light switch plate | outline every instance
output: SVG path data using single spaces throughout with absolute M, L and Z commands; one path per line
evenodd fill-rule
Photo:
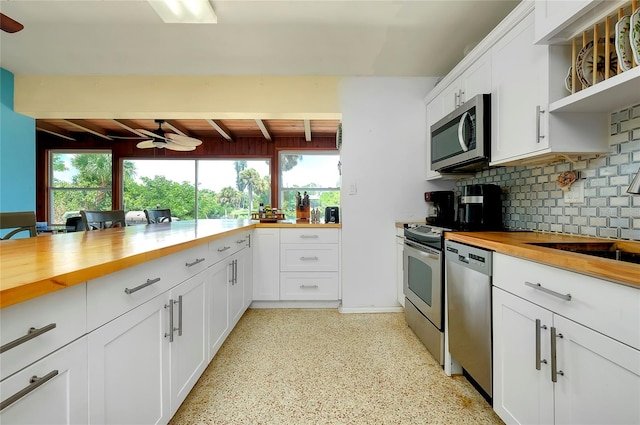
M 575 204 L 579 204 L 584 203 L 584 180 L 576 180 L 571 186 L 569 191 L 564 191 L 564 199 L 565 203 Z
M 349 187 L 349 195 L 356 195 L 357 193 L 357 184 L 355 183 L 351 183 Z

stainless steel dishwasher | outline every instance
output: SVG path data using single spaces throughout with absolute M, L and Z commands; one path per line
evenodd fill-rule
M 492 252 L 451 241 L 445 240 L 445 282 L 447 294 L 447 301 L 449 352 L 454 360 L 458 362 L 471 378 L 486 392 L 488 396 L 492 398 L 492 321 L 491 316 Z

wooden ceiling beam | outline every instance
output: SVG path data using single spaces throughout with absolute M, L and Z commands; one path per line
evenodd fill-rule
M 68 131 L 52 124 L 45 122 L 41 120 L 36 120 L 36 130 L 48 133 L 61 138 L 72 141 L 75 141 L 76 139 L 72 137 Z
M 304 125 L 305 139 L 307 142 L 311 142 L 311 135 L 312 137 L 311 131 L 311 127 L 310 120 L 308 119 L 304 119 L 303 121 Z
M 134 122 L 130 120 L 120 119 L 112 119 L 111 121 L 115 123 L 124 129 L 138 136 L 143 137 L 149 137 L 133 128 L 137 126 Z
M 163 125 L 174 131 L 176 133 L 184 136 L 191 137 L 192 137 L 188 129 L 179 124 L 175 121 L 165 121 Z
M 235 141 L 231 133 L 222 122 L 211 119 L 206 119 L 207 122 L 225 139 L 230 142 L 234 142 Z
M 265 139 L 269 140 L 270 141 L 272 140 L 271 136 L 266 126 L 262 120 L 260 119 L 255 119 L 256 124 L 257 124 L 261 131 Z
M 106 130 L 94 124 L 88 122 L 84 120 L 72 119 L 64 119 L 65 122 L 78 128 L 83 131 L 88 132 L 97 136 L 103 138 L 107 140 L 114 140 L 108 136 Z

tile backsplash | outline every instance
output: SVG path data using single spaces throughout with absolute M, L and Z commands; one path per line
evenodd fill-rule
M 473 178 L 458 181 L 455 188 L 459 195 L 462 186 L 469 184 L 496 184 L 503 188 L 503 221 L 506 228 L 513 229 L 524 229 L 623 239 L 640 240 L 640 196 L 625 193 L 640 166 L 640 104 L 611 114 L 610 127 L 610 154 L 596 158 L 581 158 L 574 163 L 565 162 L 542 166 L 516 166 L 492 168 L 478 172 Z M 562 191 L 556 183 L 556 179 L 563 171 L 577 171 L 584 184 L 585 203 L 565 203 Z

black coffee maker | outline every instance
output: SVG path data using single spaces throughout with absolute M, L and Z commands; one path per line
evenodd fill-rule
M 424 193 L 424 198 L 428 206 L 428 211 L 426 219 L 426 223 L 434 226 L 438 226 L 446 228 L 454 228 L 455 220 L 455 212 L 454 201 L 455 197 L 453 191 L 433 191 Z
M 483 231 L 500 230 L 503 228 L 502 219 L 502 211 L 501 190 L 500 186 L 489 184 L 475 184 L 473 185 L 467 185 L 462 188 L 459 204 L 459 226 L 461 230 L 476 231 Z

